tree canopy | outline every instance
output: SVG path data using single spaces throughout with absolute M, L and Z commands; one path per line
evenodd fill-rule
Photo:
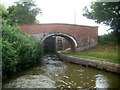
M 108 25 L 112 28 L 109 29 L 112 29 L 115 34 L 116 34 L 119 40 L 120 36 L 119 37 L 120 30 L 120 3 L 118 2 L 92 2 L 90 6 L 91 7 L 85 7 L 84 10 L 85 11 L 83 15 L 84 16 L 90 19 L 92 19 L 96 21 L 94 22 L 101 23 L 107 25 Z
M 15 24 L 13 23 L 24 24 L 36 23 L 37 20 L 36 17 L 40 12 L 41 14 L 41 10 L 34 4 L 36 3 L 32 1 L 30 2 L 15 2 L 16 5 L 14 5 L 10 6 L 7 10 L 8 10 L 8 13 L 6 14 L 1 15 L 3 16 L 4 19 L 4 17 L 8 19 L 10 23 Z

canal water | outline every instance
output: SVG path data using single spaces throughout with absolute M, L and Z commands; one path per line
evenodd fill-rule
M 71 63 L 61 61 L 56 55 L 46 55 L 42 57 L 42 61 L 39 63 L 43 63 L 35 66 L 17 74 L 12 78 L 11 78 L 5 83 L 3 85 L 4 88 L 118 88 L 119 86 L 118 80 L 119 82 L 119 75 L 118 75 L 114 73 L 108 72 L 101 70 L 96 69 Z

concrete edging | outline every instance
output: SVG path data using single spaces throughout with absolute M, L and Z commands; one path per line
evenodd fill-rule
M 78 64 L 87 66 L 94 67 L 98 69 L 104 70 L 117 73 L 120 74 L 120 64 L 116 64 L 108 62 L 95 60 L 91 59 L 77 58 L 79 57 L 70 56 L 58 53 L 59 54 L 57 54 L 59 58 L 65 61 L 66 61 Z

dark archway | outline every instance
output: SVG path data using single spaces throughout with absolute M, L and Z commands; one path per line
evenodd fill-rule
M 44 36 L 41 40 L 41 42 L 45 43 L 43 42 L 49 38 L 56 36 L 59 36 L 64 38 L 69 42 L 71 46 L 71 50 L 74 51 L 75 51 L 78 46 L 77 40 L 71 35 L 70 35 L 66 33 L 58 32 L 53 32 L 55 33 L 50 33 Z M 51 38 L 51 40 L 52 40 L 52 39 Z

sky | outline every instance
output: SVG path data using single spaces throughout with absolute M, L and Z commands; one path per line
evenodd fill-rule
M 93 20 L 88 19 L 82 15 L 83 13 L 83 9 L 85 6 L 89 6 L 90 4 L 93 0 L 34 0 L 36 5 L 41 9 L 43 13 L 38 15 L 36 18 L 37 18 L 37 21 L 38 19 L 40 23 L 62 23 L 82 25 L 93 26 L 99 26 L 98 29 L 98 35 L 102 35 L 107 33 L 109 32 L 105 31 L 109 29 L 109 27 L 101 24 L 100 25 L 95 23 Z M 7 8 L 12 5 L 15 4 L 13 3 L 20 0 L 0 0 L 0 4 L 1 3 Z

